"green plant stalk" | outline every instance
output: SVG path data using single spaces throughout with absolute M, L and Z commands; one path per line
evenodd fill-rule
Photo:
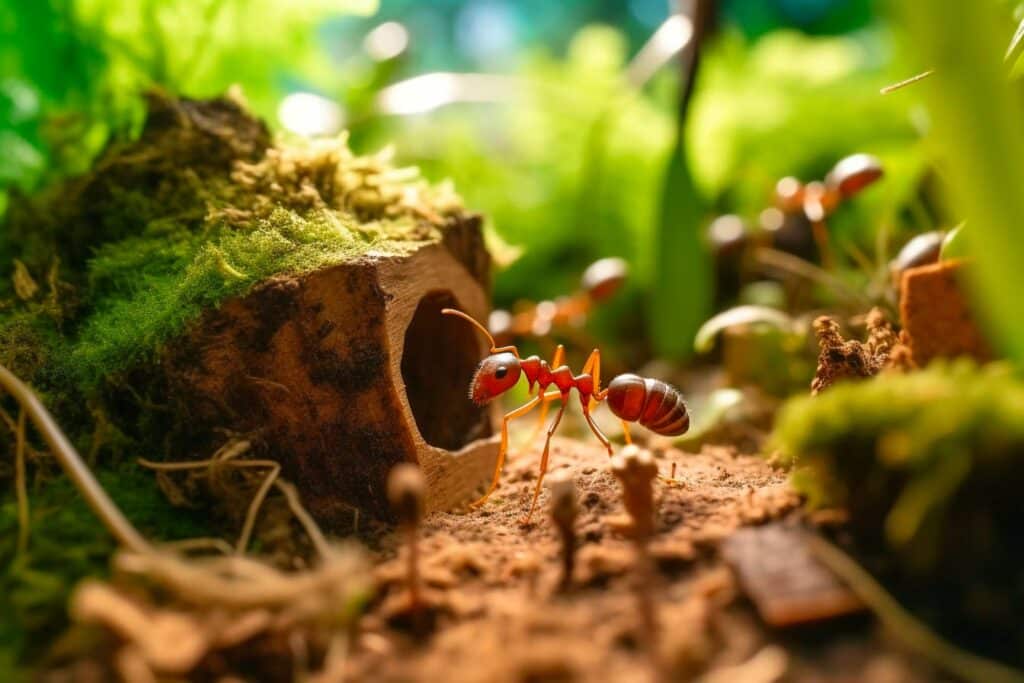
M 698 67 L 706 14 L 710 11 L 710 0 L 696 0 L 693 15 L 694 34 L 688 49 L 678 115 L 677 138 L 670 157 L 663 186 L 652 260 L 654 268 L 649 318 L 649 332 L 655 350 L 660 356 L 680 360 L 693 354 L 692 341 L 700 327 L 710 314 L 712 300 L 712 277 L 710 256 L 700 233 L 704 211 L 688 159 L 685 133 Z
M 977 267 L 972 269 L 972 290 L 981 316 L 1002 350 L 1018 363 L 1024 361 L 1024 317 L 1019 295 L 1024 288 L 1024 243 L 1019 235 L 1024 213 L 1024 125 L 1024 104 L 1008 81 L 1002 53 L 1013 27 L 1002 25 L 995 3 L 941 0 L 925 3 L 914 0 L 898 0 L 897 5 L 905 24 L 907 49 L 922 63 L 935 69 L 934 76 L 920 83 L 932 120 L 931 141 L 951 196 L 953 209 L 967 221 L 963 237 L 968 251 L 976 260 Z
M 654 269 L 649 320 L 651 338 L 656 352 L 661 356 L 676 359 L 684 359 L 693 353 L 692 340 L 710 312 L 711 276 L 707 253 L 698 232 L 703 212 L 682 142 L 676 144 L 669 163 L 663 190 L 657 233 L 653 242 L 655 250 L 653 259 Z

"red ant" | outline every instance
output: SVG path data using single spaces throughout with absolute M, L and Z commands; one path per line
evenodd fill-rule
M 871 154 L 857 153 L 840 159 L 828 173 L 823 181 L 812 181 L 805 184 L 790 175 L 778 181 L 775 191 L 775 207 L 784 215 L 801 213 L 810 224 L 812 235 L 824 265 L 830 269 L 833 265 L 826 221 L 842 203 L 849 200 L 880 179 L 885 174 L 880 161 Z M 779 219 L 770 212 L 763 216 L 778 229 L 780 225 Z
M 595 306 L 611 298 L 621 287 L 628 275 L 628 266 L 621 258 L 609 257 L 593 262 L 583 273 L 578 291 L 570 295 L 550 300 L 524 305 L 514 312 L 498 309 L 494 310 L 489 318 L 488 327 L 493 337 L 503 342 L 519 337 L 532 336 L 538 337 L 545 336 L 554 329 L 564 333 L 581 327 Z
M 611 443 L 595 423 L 591 413 L 598 403 L 607 400 L 609 408 L 622 422 L 627 442 L 630 442 L 628 422 L 636 422 L 661 435 L 674 436 L 685 433 L 690 425 L 687 408 L 678 390 L 662 381 L 629 374 L 617 375 L 603 391 L 600 387 L 600 351 L 594 348 L 579 375 L 574 375 L 569 367 L 563 364 L 564 347 L 559 345 L 550 364 L 537 356 L 521 358 L 515 345 L 497 347 L 492 336 L 483 325 L 461 311 L 445 308 L 442 314 L 458 316 L 475 326 L 490 341 L 489 356 L 482 360 L 471 382 L 469 396 L 477 405 L 483 405 L 510 389 L 525 375 L 532 395 L 535 384 L 539 391 L 529 402 L 503 415 L 500 447 L 493 479 L 485 494 L 470 506 L 476 508 L 484 504 L 498 485 L 508 447 L 508 425 L 511 420 L 526 414 L 537 406 L 556 399 L 561 399 L 560 407 L 548 430 L 540 465 L 540 471 L 528 513 L 521 523 L 528 524 L 533 513 L 547 469 L 551 439 L 562 418 L 571 390 L 575 388 L 579 395 L 583 415 L 589 427 L 611 456 L 613 452 Z M 546 389 L 553 384 L 557 388 L 549 393 Z

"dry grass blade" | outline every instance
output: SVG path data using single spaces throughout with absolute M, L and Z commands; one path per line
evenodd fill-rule
M 279 479 L 275 481 L 276 486 L 284 495 L 291 511 L 303 527 L 321 557 L 327 557 L 333 552 L 319 527 L 305 508 L 301 503 L 297 490 L 292 484 Z
M 935 69 L 930 69 L 923 72 L 893 84 L 884 87 L 880 89 L 880 94 L 885 95 L 896 91 L 918 82 L 934 74 Z
M 260 485 L 250 502 L 240 535 L 235 547 L 235 553 L 243 553 L 248 545 L 261 507 L 271 487 L 275 485 L 285 495 L 290 509 L 303 526 L 321 556 L 328 552 L 328 545 L 318 527 L 302 506 L 293 487 L 279 479 L 280 464 L 271 460 L 236 460 L 252 446 L 247 440 L 230 441 L 211 458 L 199 461 L 171 462 L 160 463 L 141 458 L 136 461 L 144 467 L 157 471 L 185 471 L 209 468 L 211 477 L 215 477 L 224 468 L 268 468 L 269 472 Z
M 249 506 L 243 528 L 235 548 L 237 553 L 244 553 L 247 547 L 260 509 L 271 487 L 275 482 L 280 472 L 280 467 L 278 463 L 273 463 L 269 472 L 261 484 L 253 498 Z

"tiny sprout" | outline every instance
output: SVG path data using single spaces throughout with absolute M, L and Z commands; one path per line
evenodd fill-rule
M 411 607 L 416 610 L 421 604 L 421 593 L 418 563 L 419 552 L 418 543 L 418 528 L 423 512 L 426 483 L 422 473 L 417 466 L 407 463 L 401 463 L 392 468 L 388 478 L 387 491 L 391 508 L 407 535 L 408 555 L 407 580 Z
M 392 511 L 403 526 L 417 526 L 422 515 L 426 484 L 422 472 L 417 466 L 407 463 L 402 463 L 393 467 L 389 475 L 387 487 L 388 497 Z
M 654 527 L 654 508 L 652 482 L 658 476 L 658 468 L 649 451 L 640 448 L 634 444 L 629 444 L 622 449 L 621 453 L 613 458 L 611 462 L 612 472 L 622 485 L 624 504 L 632 519 L 634 537 L 640 540 L 647 539 L 652 535 Z
M 646 543 L 654 531 L 654 504 L 652 483 L 658 475 L 658 468 L 650 452 L 630 443 L 611 462 L 612 472 L 622 485 L 624 504 L 632 519 L 632 534 L 636 555 L 634 585 L 641 628 L 641 639 L 646 645 L 656 680 L 664 679 L 663 663 L 660 655 L 658 618 L 653 598 L 652 585 L 656 578 Z
M 575 532 L 575 522 L 578 514 L 577 495 L 574 478 L 569 470 L 560 470 L 552 474 L 549 480 L 551 507 L 551 516 L 561 536 L 563 568 L 560 584 L 562 590 L 567 589 L 571 584 L 574 571 L 576 543 Z

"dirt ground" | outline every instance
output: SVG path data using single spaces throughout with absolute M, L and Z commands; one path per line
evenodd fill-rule
M 387 681 L 658 681 L 640 625 L 633 545 L 613 529 L 612 518 L 623 514 L 618 483 L 610 472 L 607 454 L 598 446 L 568 439 L 554 440 L 551 471 L 568 467 L 574 472 L 580 510 L 576 525 L 578 554 L 571 589 L 559 591 L 561 542 L 548 513 L 546 490 L 529 527 L 517 523 L 527 507 L 537 473 L 539 442 L 511 453 L 500 488 L 483 509 L 462 514 L 442 513 L 429 516 L 421 528 L 422 571 L 429 607 L 417 617 L 409 614 L 405 578 L 407 549 L 400 534 L 382 528 L 365 532 L 375 555 L 379 595 L 360 624 L 359 635 L 348 658 L 346 680 Z M 783 630 L 771 629 L 760 618 L 719 553 L 722 542 L 739 528 L 797 516 L 798 499 L 786 482 L 786 475 L 757 456 L 737 455 L 732 448 L 707 446 L 698 455 L 671 450 L 656 454 L 663 478 L 676 466 L 675 483 L 657 482 L 658 525 L 650 547 L 656 572 L 644 585 L 656 605 L 663 680 L 699 680 L 708 683 L 756 683 L 774 681 L 924 681 L 938 678 L 925 664 L 897 651 L 868 614 Z

